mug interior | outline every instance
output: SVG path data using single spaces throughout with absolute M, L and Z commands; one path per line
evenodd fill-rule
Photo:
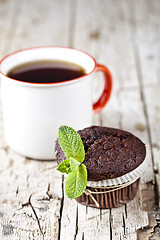
M 64 61 L 72 63 L 74 63 L 81 66 L 85 71 L 87 75 L 93 72 L 96 64 L 94 58 L 82 51 L 70 48 L 60 47 L 39 47 L 35 48 L 31 48 L 17 51 L 8 55 L 1 60 L 0 67 L 0 72 L 7 77 L 8 72 L 13 68 L 19 65 L 29 62 L 43 60 L 51 60 Z M 67 79 L 66 81 L 63 82 L 67 82 Z M 81 78 L 84 76 L 80 77 Z

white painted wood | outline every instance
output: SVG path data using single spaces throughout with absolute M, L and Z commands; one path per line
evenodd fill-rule
M 144 90 L 146 102 L 147 104 L 147 112 L 149 120 L 149 123 L 151 135 L 151 140 L 153 159 L 153 163 L 155 174 L 156 172 L 155 177 L 157 192 L 157 197 L 160 207 L 160 133 L 159 135 L 160 129 L 160 81 L 159 83 L 156 87 L 148 88 L 147 88 Z
M 136 69 L 133 51 L 132 45 L 130 44 L 131 38 L 127 20 L 125 21 L 124 1 L 107 1 L 103 0 L 98 4 L 96 0 L 92 1 L 84 1 L 80 0 L 78 3 L 77 17 L 76 22 L 78 26 L 75 31 L 75 37 L 74 46 L 85 50 L 89 52 L 100 62 L 107 65 L 111 70 L 113 75 L 114 81 L 114 87 L 116 90 L 124 87 L 130 88 L 137 87 L 138 85 Z M 83 13 L 82 9 L 85 5 L 85 16 Z
M 95 13 L 95 8 L 93 8 L 92 15 L 88 10 L 83 18 L 77 16 L 78 27 L 76 28 L 75 43 L 76 47 L 82 46 L 81 48 L 85 47 L 94 53 L 94 51 L 98 52 L 97 59 L 103 63 L 107 63 L 111 64 L 111 68 L 113 73 L 114 83 L 112 98 L 102 113 L 101 121 L 99 122 L 106 126 L 119 127 L 129 131 L 141 138 L 146 144 L 149 150 L 149 142 L 144 112 L 139 89 L 139 81 L 136 69 L 136 60 L 134 54 L 134 49 L 131 37 L 132 37 L 130 26 L 130 22 L 124 19 L 127 18 L 126 5 L 123 1 L 116 2 L 116 8 L 113 1 L 101 1 L 101 5 Z M 123 225 L 123 218 L 124 214 L 122 208 L 112 210 L 112 215 L 114 220 L 112 224 L 112 232 L 111 234 L 113 239 L 118 239 L 125 234 L 130 239 L 133 235 L 133 239 L 136 239 L 135 228 L 140 228 L 149 224 L 147 214 L 146 212 L 140 210 L 140 205 L 139 207 L 132 216 L 133 211 L 130 209 L 132 218 L 124 220 L 128 226 L 127 231 Z M 147 171 L 143 174 L 143 179 L 145 182 L 153 180 L 153 173 L 151 155 L 150 151 L 147 151 Z M 82 7 L 85 3 L 79 0 L 78 14 L 82 17 Z M 95 1 L 87 3 L 87 9 L 91 9 L 95 3 Z M 137 221 L 135 221 L 137 215 L 141 217 L 141 222 L 137 225 Z M 88 34 L 90 38 L 90 44 L 86 44 Z M 83 32 L 81 39 L 79 36 L 79 32 Z M 95 227 L 94 233 L 96 237 L 97 231 Z M 98 20 L 100 21 L 95 21 L 95 15 Z M 94 33 L 96 37 L 92 39 Z M 94 47 L 96 41 L 97 48 Z M 135 205 L 139 205 L 137 200 Z M 108 21 L 112 18 L 113 21 Z M 85 225 L 87 227 L 87 221 Z M 90 16 L 88 20 L 88 15 Z
M 111 98 L 110 104 L 107 109 L 107 107 L 106 106 L 106 111 L 102 113 L 103 115 L 103 119 L 106 119 L 106 123 L 104 120 L 102 124 L 109 126 L 118 128 L 122 128 L 122 129 L 130 132 L 141 139 L 146 145 L 147 151 L 146 162 L 147 160 L 146 171 L 143 175 L 143 176 L 142 180 L 148 182 L 146 181 L 151 181 L 153 178 L 152 159 L 150 150 L 149 141 L 147 130 L 146 122 L 143 110 L 143 104 L 142 104 L 140 95 L 139 91 L 135 90 L 126 91 L 124 90 L 125 91 L 120 91 L 115 97 L 117 100 L 113 102 Z M 112 122 L 112 119 L 116 119 L 114 120 Z M 115 109 L 115 111 L 112 110 Z
M 158 73 L 159 75 L 159 56 L 160 44 L 159 46 L 160 38 L 160 28 L 159 24 L 160 20 L 160 16 L 159 14 L 160 10 L 159 1 L 156 0 L 151 2 L 152 1 L 148 1 L 142 0 L 137 2 L 136 0 L 135 0 L 132 13 L 133 13 L 133 21 L 135 21 L 135 25 L 132 29 L 136 35 L 136 36 L 135 42 L 138 53 L 137 51 L 137 56 L 139 59 L 139 63 L 141 69 L 141 73 L 144 86 L 145 85 L 154 85 L 156 86 L 159 80 Z
M 158 134 L 160 126 L 160 84 L 155 87 L 149 88 L 145 88 L 144 90 L 145 94 L 145 98 L 147 105 L 147 111 L 149 120 L 149 124 L 151 133 L 152 147 L 154 163 L 154 167 L 155 171 L 160 171 L 160 164 L 159 160 L 160 152 L 160 135 Z
M 41 162 L 25 159 L 8 149 L 3 136 L 3 123 L 2 114 L 0 110 L 0 171 L 1 175 L 0 200 L 0 217 L 0 238 L 9 239 L 58 239 L 59 231 L 59 223 L 62 201 L 62 175 L 58 173 L 55 169 L 56 162 Z M 69 30 L 70 26 L 69 17 L 69 5 L 63 1 L 23 1 L 13 0 L 3 4 L 3 11 L 6 12 L 4 19 L 0 17 L 0 27 L 5 23 L 7 28 L 3 34 L 3 28 L 0 28 L 4 45 L 1 49 L 1 56 L 2 56 L 14 50 L 22 48 L 43 45 L 68 45 L 69 39 Z
M 19 3 L 18 0 L 4 0 L 6 1 L 1 0 L 0 3 L 0 41 L 0 58 L 1 58 L 7 53 L 8 49 L 9 42 L 11 42 L 13 38 L 13 33 L 15 30 L 15 26 L 12 25 L 13 21 L 17 20 L 17 17 L 15 17 L 17 13 L 17 11 L 19 11 L 21 7 L 21 4 L 18 4 Z M 24 0 L 20 1 L 23 2 L 23 1 Z M 16 7 L 17 4 L 17 8 Z
M 107 240 L 111 239 L 110 238 L 110 234 L 109 215 L 109 210 L 101 210 L 93 208 L 86 207 L 82 205 L 79 204 L 78 207 L 78 233 L 80 232 L 84 233 L 84 239 L 89 240 L 89 239 L 93 239 L 97 240 L 99 239 L 103 239 L 104 235 Z
M 97 1 L 73 0 L 50 0 L 46 1 L 40 0 L 0 0 L 0 57 L 14 50 L 27 47 L 46 45 L 57 45 L 74 47 L 86 51 L 95 57 L 97 62 L 107 65 L 111 70 L 114 82 L 111 100 L 100 114 L 93 116 L 93 124 L 120 128 L 132 132 L 146 143 L 147 153 L 147 166 L 136 198 L 125 206 L 110 210 L 102 210 L 85 207 L 66 197 L 62 185 L 62 175 L 56 171 L 56 162 L 52 161 L 46 162 L 26 159 L 9 149 L 3 137 L 3 118 L 0 105 L 0 226 L 0 238 L 6 240 L 28 239 L 57 240 L 135 240 L 150 239 L 156 239 L 158 208 L 157 199 L 160 203 L 160 166 L 159 162 L 160 148 L 159 144 L 160 120 L 160 97 L 159 73 L 160 69 L 159 46 L 159 25 L 160 17 L 159 13 L 160 5 L 159 0 L 150 1 L 146 0 L 135 1 L 129 0 L 106 0 Z M 93 89 L 93 102 L 97 99 L 103 87 L 102 75 L 97 73 L 94 78 Z
M 71 0 L 64 1 L 50 0 L 46 1 L 40 0 L 42 1 L 36 0 L 35 1 L 29 0 L 30 1 L 22 0 L 13 0 L 14 6 L 12 13 L 12 18 L 9 22 L 10 26 L 7 31 L 6 38 L 5 38 L 7 46 L 3 52 L 3 54 L 14 51 L 20 49 L 37 46 L 45 46 L 49 45 L 58 46 L 68 46 L 69 39 L 70 21 L 69 15 L 70 13 L 69 5 Z
M 64 199 L 63 208 L 61 220 L 61 226 L 60 239 L 63 239 L 74 240 L 74 238 L 76 235 L 76 228 L 77 210 L 77 201 L 68 199 L 66 195 L 65 194 Z
M 43 233 L 46 239 L 57 239 L 58 235 L 58 220 L 60 216 L 60 212 L 62 192 L 61 188 L 62 176 L 59 175 L 55 169 L 55 162 L 43 162 L 28 160 L 20 156 L 9 150 L 6 158 L 1 158 L 5 155 L 1 149 L 0 165 L 3 166 L 3 170 L 1 167 L 0 207 L 1 219 L 0 217 L 1 229 L 0 227 L 1 236 L 8 236 L 9 240 L 10 235 L 15 239 L 20 239 L 17 237 L 23 236 L 22 240 L 23 239 L 27 239 L 28 235 L 37 239 L 42 239 Z M 6 164 L 2 164 L 5 159 Z M 56 181 L 51 180 L 55 177 Z M 46 169 L 51 168 L 50 171 Z

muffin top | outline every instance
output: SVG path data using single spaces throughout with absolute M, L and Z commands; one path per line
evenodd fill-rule
M 119 177 L 133 170 L 139 166 L 144 160 L 146 153 L 146 149 L 144 143 L 138 138 L 129 132 L 118 129 L 111 128 L 98 126 L 92 126 L 78 131 L 78 132 L 83 142 L 85 151 L 85 159 L 83 163 L 86 165 L 88 173 L 88 181 L 97 181 L 115 178 Z M 57 140 L 55 148 L 57 162 L 59 164 L 66 158 Z

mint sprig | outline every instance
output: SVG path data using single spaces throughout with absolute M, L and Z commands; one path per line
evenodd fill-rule
M 65 160 L 58 165 L 57 170 L 61 172 L 62 173 L 67 173 L 67 174 L 71 172 L 70 164 L 70 160 L 66 160 L 68 159 Z
M 73 128 L 66 126 L 62 126 L 59 128 L 58 135 L 58 140 L 61 147 L 66 157 L 64 161 L 60 163 L 57 169 L 59 171 L 62 173 L 67 173 L 68 175 L 65 183 L 65 187 L 66 195 L 71 199 L 73 199 L 79 197 L 83 192 L 86 188 L 87 182 L 87 171 L 86 166 L 82 163 L 84 160 L 85 156 L 85 152 L 83 143 L 80 136 Z
M 65 183 L 65 191 L 67 196 L 71 199 L 73 199 L 80 196 L 82 194 L 86 187 L 87 183 L 87 170 L 85 165 L 83 164 L 81 164 L 76 170 L 76 171 L 69 173 L 67 179 Z
M 84 161 L 85 153 L 83 143 L 80 136 L 73 128 L 66 126 L 62 126 L 59 128 L 58 137 L 59 143 L 67 159 L 69 159 L 69 157 L 71 157 L 75 159 L 80 162 L 82 162 Z

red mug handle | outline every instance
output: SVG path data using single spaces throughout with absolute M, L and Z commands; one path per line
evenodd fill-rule
M 107 67 L 103 66 L 105 65 L 97 64 L 95 71 L 102 71 L 104 74 L 104 78 L 105 82 L 104 87 L 102 94 L 96 103 L 93 104 L 93 112 L 96 113 L 100 112 L 104 106 L 105 106 L 109 99 L 111 94 L 112 86 L 112 77 L 110 72 Z

